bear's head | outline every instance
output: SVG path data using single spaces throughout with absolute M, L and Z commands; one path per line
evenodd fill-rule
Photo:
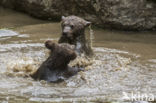
M 55 61 L 53 62 L 53 66 L 59 68 L 57 67 L 63 68 L 61 67 L 67 66 L 67 63 L 68 65 L 70 61 L 75 59 L 77 56 L 74 50 L 74 46 L 73 45 L 65 44 L 67 43 L 57 44 L 49 40 L 45 42 L 45 44 L 46 48 L 47 48 L 51 51 L 50 56 L 49 58 L 53 60 L 51 61 Z
M 77 37 L 84 34 L 85 27 L 87 27 L 92 23 L 90 22 L 89 22 L 79 17 L 75 16 L 70 16 L 66 17 L 62 16 L 62 20 L 61 24 L 62 28 L 62 35 L 67 38 L 72 40 Z

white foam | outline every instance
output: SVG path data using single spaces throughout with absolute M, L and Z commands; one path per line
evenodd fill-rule
M 13 36 L 20 35 L 16 32 L 11 30 L 4 29 L 0 29 L 0 37 Z

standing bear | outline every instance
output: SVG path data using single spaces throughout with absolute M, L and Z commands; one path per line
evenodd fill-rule
M 75 59 L 77 56 L 74 50 L 74 46 L 64 43 L 62 44 L 57 44 L 49 40 L 45 42 L 46 49 L 47 47 L 51 52 L 50 51 L 50 56 L 48 57 L 46 61 L 44 61 L 38 69 L 32 76 L 35 80 L 45 80 L 49 82 L 58 82 L 70 77 L 71 76 L 75 75 L 75 74 L 81 70 L 81 68 L 73 67 L 68 66 L 68 65 L 70 61 Z
M 66 17 L 62 16 L 62 20 L 61 24 L 62 28 L 62 34 L 58 42 L 59 43 L 68 43 L 74 45 L 75 45 L 75 50 L 77 53 L 77 54 L 81 55 L 83 53 L 88 56 L 92 56 L 93 55 L 93 51 L 92 51 L 91 47 L 87 41 L 85 35 L 85 28 L 89 26 L 92 23 L 90 22 L 89 22 L 79 17 L 75 16 L 70 16 Z

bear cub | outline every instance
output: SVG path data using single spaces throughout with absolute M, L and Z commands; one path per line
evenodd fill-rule
M 47 60 L 44 61 L 38 69 L 32 76 L 35 80 L 44 80 L 50 82 L 58 82 L 70 77 L 71 76 L 75 75 L 78 72 L 82 70 L 81 68 L 73 67 L 68 66 L 68 65 L 70 61 L 75 59 L 77 56 L 74 50 L 74 46 L 64 43 L 60 44 L 57 44 L 49 40 L 45 42 L 45 47 L 50 50 L 50 55 L 47 59 Z
M 92 56 L 93 54 L 93 52 L 89 43 L 86 39 L 85 35 L 85 31 L 86 27 L 87 27 L 92 23 L 90 22 L 89 22 L 79 17 L 75 16 L 70 16 L 66 17 L 62 16 L 62 20 L 61 24 L 62 28 L 62 34 L 58 42 L 59 43 L 66 43 L 70 44 L 75 45 L 75 50 L 77 53 L 77 54 L 81 55 L 83 53 L 88 56 Z

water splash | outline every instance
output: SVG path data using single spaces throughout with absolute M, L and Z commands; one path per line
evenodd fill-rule
M 18 33 L 11 30 L 4 29 L 0 29 L 0 37 L 15 36 L 20 34 L 18 34 Z
M 91 60 L 90 60 L 86 58 L 85 60 L 78 57 L 71 65 L 75 65 L 84 66 L 86 71 L 80 72 L 76 75 L 68 79 L 64 82 L 60 84 L 52 84 L 44 83 L 44 84 L 38 81 L 28 80 L 26 79 L 28 78 L 21 78 L 23 75 L 18 74 L 18 72 L 19 73 L 23 72 L 26 77 L 27 75 L 25 74 L 31 73 L 29 70 L 34 65 L 36 68 L 38 64 L 35 62 L 39 62 L 42 63 L 42 61 L 37 59 L 37 58 L 42 56 L 42 59 L 45 53 L 42 53 L 42 55 L 37 54 L 45 49 L 35 53 L 30 52 L 26 54 L 32 54 L 30 55 L 24 56 L 20 56 L 21 58 L 14 60 L 13 58 L 9 58 L 8 60 L 9 66 L 11 70 L 7 72 L 9 72 L 13 74 L 17 74 L 19 75 L 14 76 L 16 77 L 10 78 L 6 76 L 0 80 L 0 83 L 3 84 L 3 87 L 8 86 L 6 91 L 2 94 L 7 93 L 17 94 L 21 93 L 22 97 L 28 97 L 28 100 L 33 101 L 37 101 L 39 100 L 35 98 L 40 98 L 44 101 L 47 101 L 43 99 L 46 99 L 50 101 L 60 101 L 60 102 L 64 101 L 60 98 L 65 96 L 68 102 L 71 100 L 75 101 L 87 99 L 84 101 L 90 101 L 90 99 L 95 101 L 97 101 L 96 97 L 102 101 L 104 101 L 106 97 L 109 99 L 109 94 L 111 94 L 111 99 L 115 97 L 116 97 L 116 98 L 121 96 L 119 92 L 123 90 L 127 91 L 134 88 L 132 86 L 136 86 L 139 79 L 141 83 L 141 84 L 145 82 L 143 81 L 142 81 L 136 65 L 132 66 L 132 63 L 129 58 L 121 56 L 120 54 L 125 54 L 125 52 L 118 51 L 110 52 L 110 50 L 106 48 L 94 48 L 94 51 L 96 51 L 95 58 Z M 5 90 L 1 86 L 0 90 Z M 51 96 L 54 96 L 52 100 L 51 100 Z M 85 97 L 87 96 L 91 97 L 89 100 L 89 98 Z M 101 99 L 98 96 L 102 95 Z M 15 97 L 16 99 L 21 98 L 19 97 Z M 146 82 L 148 82 L 148 78 L 147 77 Z M 17 84 L 15 85 L 9 85 L 11 84 Z M 30 72 L 27 72 L 27 68 L 28 70 Z M 130 69 L 125 69 L 125 68 L 129 68 Z M 12 89 L 14 86 L 14 90 Z M 113 90 L 113 94 L 112 92 L 111 90 Z M 112 93 L 113 95 L 114 97 L 112 97 Z M 33 59 L 36 58 L 37 60 Z M 32 66 L 27 66 L 30 65 Z M 141 69 L 144 70 L 146 69 Z M 150 83 L 153 81 L 149 82 Z
M 17 59 L 13 61 L 8 61 L 6 74 L 10 76 L 16 76 L 27 77 L 34 73 L 37 69 L 39 64 L 39 62 L 34 59 L 29 57 L 30 58 L 26 57 L 22 57 L 22 58 Z
M 92 65 L 93 63 L 93 58 L 87 58 L 86 56 L 82 55 L 80 56 L 79 56 L 73 61 L 71 61 L 69 65 L 73 67 L 75 66 L 78 67 L 83 68 L 87 68 L 87 67 Z

